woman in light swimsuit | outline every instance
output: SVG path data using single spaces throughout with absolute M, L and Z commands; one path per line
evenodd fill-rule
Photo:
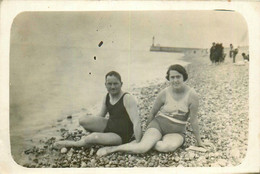
M 169 81 L 170 85 L 159 93 L 156 99 L 148 120 L 148 125 L 147 129 L 142 138 L 140 142 L 133 141 L 127 144 L 117 146 L 107 147 L 102 148 L 97 151 L 97 155 L 102 156 L 115 152 L 121 151 L 125 152 L 136 153 L 144 153 L 148 151 L 153 148 L 160 152 L 171 152 L 182 146 L 185 141 L 185 137 L 184 135 L 188 121 L 191 123 L 196 140 L 197 146 L 205 146 L 201 139 L 199 129 L 197 115 L 199 103 L 198 97 L 195 91 L 190 87 L 184 84 L 188 77 L 186 70 L 180 65 L 176 64 L 169 67 L 165 77 Z

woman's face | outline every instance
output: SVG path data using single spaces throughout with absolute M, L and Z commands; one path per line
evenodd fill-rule
M 183 75 L 177 71 L 173 70 L 170 70 L 169 73 L 169 80 L 172 86 L 177 89 L 183 87 L 184 82 Z

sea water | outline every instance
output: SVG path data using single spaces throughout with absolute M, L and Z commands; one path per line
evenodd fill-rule
M 82 109 L 90 111 L 93 106 L 102 101 L 107 92 L 105 86 L 105 76 L 107 72 L 114 70 L 120 73 L 122 78 L 123 84 L 122 91 L 130 91 L 136 87 L 148 86 L 148 82 L 154 81 L 159 82 L 164 82 L 167 69 L 171 64 L 177 64 L 187 65 L 189 62 L 182 60 L 183 54 L 178 53 L 150 52 L 148 46 L 146 50 L 125 50 L 96 48 L 66 47 L 30 46 L 13 44 L 11 47 L 10 58 L 10 121 L 11 143 L 15 150 L 15 145 L 21 144 L 38 130 L 56 121 L 60 118 L 74 113 Z

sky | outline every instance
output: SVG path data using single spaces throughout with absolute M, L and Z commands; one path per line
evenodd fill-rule
M 224 11 L 133 11 L 129 12 L 111 11 L 103 12 L 99 11 L 97 12 L 25 12 L 20 14 L 14 19 L 12 27 L 11 44 L 29 44 L 43 46 L 78 47 L 82 47 L 93 48 L 98 47 L 99 41 L 103 41 L 102 49 L 110 49 L 143 50 L 148 49 L 152 43 L 152 37 L 155 36 L 155 44 L 159 44 L 162 46 L 185 47 L 209 48 L 212 42 L 217 42 L 222 43 L 227 48 L 231 42 L 235 46 L 241 46 L 248 45 L 248 32 L 247 24 L 243 17 L 238 12 Z

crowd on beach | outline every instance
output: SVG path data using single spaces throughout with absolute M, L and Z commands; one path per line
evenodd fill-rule
M 225 61 L 226 53 L 224 53 L 224 48 L 222 44 L 223 43 L 217 43 L 213 42 L 211 47 L 210 50 L 210 62 L 211 60 L 212 64 L 216 64 L 223 63 Z M 230 46 L 229 57 L 233 59 L 233 63 L 236 63 L 236 57 L 239 51 L 239 47 L 235 48 L 234 49 L 233 44 L 230 44 Z M 241 55 L 243 56 L 244 61 L 249 61 L 249 54 L 247 54 L 243 52 Z

